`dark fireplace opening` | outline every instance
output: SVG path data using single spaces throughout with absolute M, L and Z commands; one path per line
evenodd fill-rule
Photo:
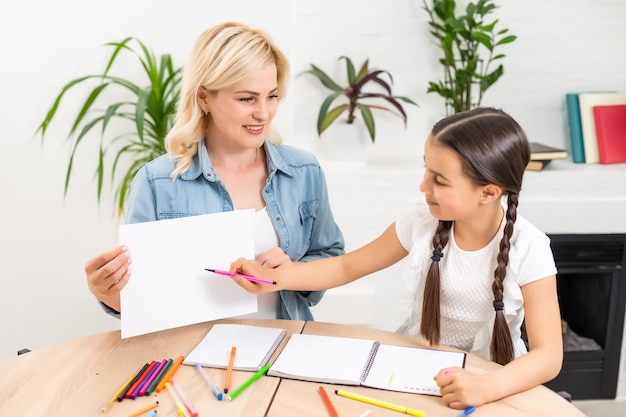
M 559 303 L 563 323 L 564 361 L 560 375 L 545 385 L 556 391 L 567 391 L 575 399 L 615 399 L 619 372 L 619 363 L 622 343 L 626 297 L 626 274 L 624 268 L 626 261 L 626 234 L 596 234 L 590 235 L 556 234 L 550 235 L 552 248 L 558 271 L 557 280 Z

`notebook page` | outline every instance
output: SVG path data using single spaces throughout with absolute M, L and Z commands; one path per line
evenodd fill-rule
M 454 366 L 464 367 L 465 353 L 434 350 L 381 344 L 363 385 L 370 387 L 396 391 L 424 394 L 440 396 L 439 388 L 432 378 L 443 368 Z
M 231 349 L 234 345 L 237 348 L 233 368 L 239 370 L 257 371 L 265 365 L 286 334 L 286 329 L 236 324 L 215 324 L 203 339 L 186 357 L 183 363 L 188 365 L 201 364 L 202 366 L 227 369 L 229 362 Z
M 270 369 L 267 375 L 318 382 L 335 383 L 349 385 L 360 385 L 359 379 L 368 360 L 374 341 L 370 340 L 303 334 L 293 334 L 284 348 Z

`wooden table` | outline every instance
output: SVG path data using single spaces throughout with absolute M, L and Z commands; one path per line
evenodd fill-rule
M 425 411 L 428 417 L 453 417 L 459 415 L 459 410 L 453 410 L 446 406 L 440 397 L 396 392 L 362 387 L 342 386 L 283 379 L 268 413 L 268 417 L 302 416 L 313 417 L 329 417 L 328 413 L 322 402 L 318 389 L 319 385 L 323 385 L 328 393 L 340 417 L 358 417 L 369 408 L 375 417 L 398 417 L 403 414 L 335 395 L 334 390 L 341 389 L 406 407 Z M 530 390 L 479 407 L 470 417 L 484 417 L 488 416 L 501 417 L 541 417 L 568 417 L 585 416 L 582 412 L 553 391 L 543 386 L 539 386 Z M 302 333 L 310 334 L 362 338 L 381 341 L 381 343 L 424 348 L 429 346 L 425 340 L 405 335 L 367 328 L 337 324 L 316 322 L 306 322 Z M 501 366 L 468 353 L 465 368 L 477 374 L 486 373 Z
M 158 401 L 158 417 L 177 416 L 176 407 L 169 394 L 164 391 L 145 397 L 118 402 L 104 415 L 100 410 L 122 384 L 146 362 L 187 355 L 200 341 L 215 323 L 236 323 L 286 328 L 287 335 L 270 361 L 272 363 L 292 333 L 304 333 L 375 339 L 384 343 L 422 347 L 427 346 L 423 340 L 379 330 L 328 323 L 276 320 L 218 320 L 134 337 L 121 340 L 119 331 L 104 333 L 39 349 L 0 363 L 0 416 L 124 417 L 133 412 Z M 182 387 L 201 417 L 213 416 L 290 417 L 329 417 L 318 390 L 320 384 L 265 376 L 255 382 L 232 402 L 216 400 L 199 373 L 191 366 L 183 365 L 176 374 L 175 380 Z M 445 406 L 440 397 L 402 393 L 366 388 L 324 384 L 341 417 L 357 417 L 369 408 L 375 417 L 400 417 L 400 413 L 369 405 L 334 395 L 334 389 L 343 389 L 383 400 L 426 411 L 427 416 L 456 416 L 459 412 Z M 582 412 L 550 390 L 542 386 L 481 407 L 470 417 L 503 416 L 511 417 L 520 416 L 585 416 Z M 500 366 L 468 354 L 466 367 L 473 372 L 482 373 Z M 232 387 L 236 387 L 248 379 L 252 372 L 233 371 Z M 225 369 L 204 368 L 218 385 L 224 380 Z

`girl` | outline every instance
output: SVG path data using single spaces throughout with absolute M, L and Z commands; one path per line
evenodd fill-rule
M 269 271 L 260 267 L 256 262 L 239 259 L 231 265 L 231 272 L 261 276 L 278 282 L 277 286 L 258 284 L 237 276 L 236 282 L 250 292 L 261 293 L 278 289 L 319 290 L 342 285 L 394 264 L 406 256 L 411 257 L 404 277 L 415 296 L 413 311 L 399 331 L 412 335 L 425 337 L 431 345 L 446 344 L 487 358 L 505 366 L 489 374 L 475 375 L 463 369 L 442 369 L 435 377 L 444 401 L 452 408 L 462 409 L 471 405 L 478 406 L 547 382 L 559 373 L 562 361 L 561 323 L 556 290 L 556 269 L 547 236 L 518 215 L 517 209 L 524 171 L 530 159 L 529 144 L 524 132 L 514 119 L 502 111 L 490 108 L 479 108 L 450 116 L 437 123 L 425 143 L 425 173 L 420 188 L 425 197 L 425 204 L 419 204 L 389 227 L 380 237 L 359 249 L 341 256 Z M 529 352 L 522 337 L 522 326 L 526 329 Z

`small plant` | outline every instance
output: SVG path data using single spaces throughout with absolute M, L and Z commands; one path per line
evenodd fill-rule
M 333 92 L 323 102 L 319 112 L 317 127 L 318 134 L 321 135 L 342 113 L 347 112 L 346 123 L 353 124 L 356 119 L 355 112 L 358 108 L 369 133 L 371 140 L 375 142 L 375 121 L 371 110 L 375 109 L 389 111 L 401 117 L 406 127 L 407 115 L 400 101 L 416 105 L 412 100 L 406 97 L 392 95 L 391 85 L 393 84 L 393 78 L 388 71 L 373 69 L 369 69 L 369 59 L 365 61 L 357 73 L 351 59 L 343 55 L 339 59 L 345 59 L 348 85 L 344 88 L 331 79 L 326 73 L 311 63 L 311 69 L 306 72 L 318 78 L 323 85 Z M 398 112 L 395 112 L 388 107 L 362 102 L 367 99 L 381 99 L 391 105 Z M 364 86 L 374 83 L 383 88 L 384 92 L 363 92 Z M 341 96 L 346 98 L 347 102 L 330 109 L 332 103 Z M 389 83 L 380 76 L 384 74 L 388 77 Z
M 112 183 L 119 163 L 124 157 L 131 161 L 129 168 L 122 173 L 115 192 L 115 198 L 118 215 L 122 213 L 132 180 L 141 166 L 166 152 L 164 140 L 172 125 L 178 102 L 182 69 L 174 67 L 171 57 L 167 54 L 161 55 L 160 60 L 138 38 L 129 37 L 120 42 L 113 42 L 103 45 L 114 48 L 103 73 L 83 76 L 72 80 L 65 85 L 55 99 L 46 116 L 35 133 L 40 133 L 43 140 L 50 124 L 54 119 L 62 99 L 73 87 L 88 81 L 98 81 L 97 85 L 91 90 L 72 124 L 68 135 L 72 148 L 66 172 L 64 195 L 67 193 L 72 173 L 72 168 L 78 147 L 93 129 L 100 126 L 100 145 L 96 163 L 97 191 L 98 202 L 100 200 L 105 173 L 107 152 L 114 148 L 115 157 L 110 169 Z M 122 51 L 133 53 L 147 78 L 147 86 L 140 86 L 123 77 L 111 75 L 110 71 Z M 112 85 L 131 93 L 134 99 L 107 103 L 103 102 L 104 107 L 99 109 L 93 108 L 101 94 Z M 131 122 L 135 130 L 110 138 L 105 136 L 114 120 Z M 135 49 L 130 45 L 135 42 Z
M 435 92 L 446 100 L 447 110 L 451 108 L 455 112 L 469 110 L 480 105 L 484 94 L 503 74 L 504 70 L 502 63 L 492 70 L 492 64 L 504 58 L 505 54 L 495 54 L 496 47 L 516 41 L 516 35 L 507 35 L 508 29 L 495 30 L 499 19 L 487 22 L 486 17 L 493 12 L 496 7 L 492 0 L 479 0 L 475 3 L 470 2 L 465 9 L 465 15 L 456 16 L 456 4 L 454 0 L 423 0 L 424 7 L 430 18 L 429 24 L 431 31 L 443 53 L 443 57 L 439 61 L 444 69 L 444 81 L 429 82 L 428 93 Z

